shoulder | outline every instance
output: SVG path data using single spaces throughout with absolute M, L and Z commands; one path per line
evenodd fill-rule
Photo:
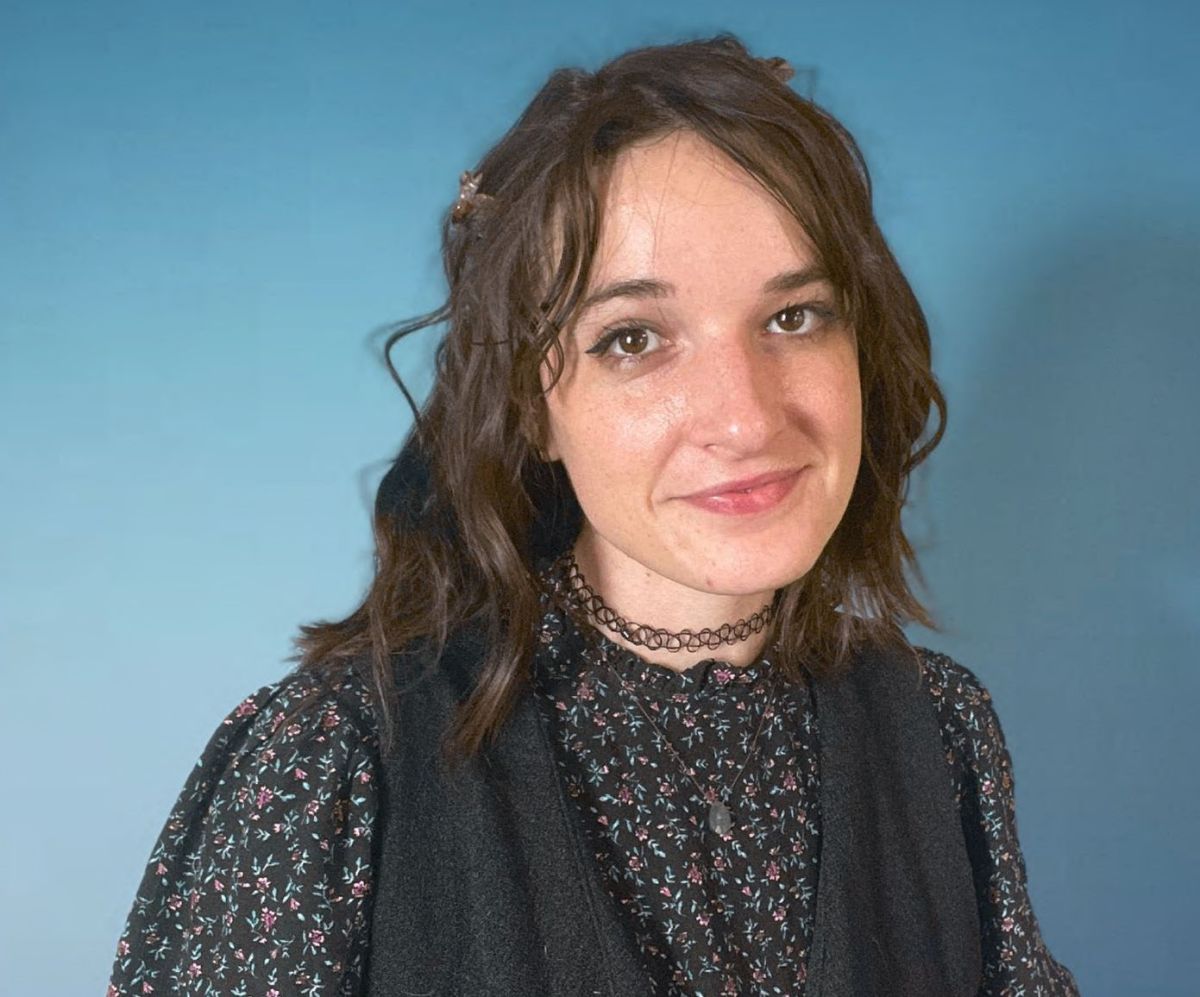
M 303 745 L 320 752 L 375 749 L 378 739 L 376 717 L 369 689 L 355 666 L 347 662 L 318 673 L 298 670 L 247 695 L 228 712 L 214 733 L 208 751 L 217 746 L 237 754 L 256 754 L 268 760 L 283 750 L 292 751 Z
M 351 666 L 339 667 L 320 674 L 296 671 L 243 697 L 220 722 L 184 784 L 152 850 L 117 950 L 109 994 L 132 994 L 148 983 L 160 992 L 208 994 L 216 984 L 245 992 L 267 992 L 269 980 L 300 974 L 334 992 L 361 974 L 365 961 L 369 902 L 373 884 L 372 839 L 376 808 L 377 734 L 368 688 Z
M 991 693 L 976 673 L 947 654 L 921 646 L 913 646 L 921 665 L 923 681 L 941 721 L 953 727 L 960 733 L 983 730 L 997 721 Z
M 1009 764 L 1003 731 L 990 691 L 975 672 L 947 654 L 921 646 L 915 646 L 922 672 L 923 683 L 931 699 L 950 766 L 956 781 L 956 788 L 961 792 L 963 779 L 1000 766 L 1007 772 Z
M 255 782 L 261 798 L 295 806 L 318 786 L 349 775 L 349 769 L 372 770 L 378 747 L 376 719 L 368 688 L 352 666 L 339 666 L 321 673 L 295 671 L 245 696 L 232 707 L 216 727 L 189 777 L 176 807 L 226 807 L 243 802 L 220 792 L 220 787 Z

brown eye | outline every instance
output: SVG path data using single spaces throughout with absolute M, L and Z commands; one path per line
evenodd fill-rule
M 648 341 L 646 330 L 642 329 L 628 329 L 620 332 L 616 338 L 616 342 L 622 353 L 629 355 L 639 354 L 646 348 Z
M 635 326 L 607 330 L 587 352 L 595 356 L 618 361 L 629 360 L 656 352 L 653 339 L 658 335 L 648 328 Z
M 773 315 L 769 327 L 774 326 L 773 333 L 806 338 L 817 335 L 828 327 L 836 318 L 835 312 L 829 307 L 813 302 L 800 305 L 790 305 Z
M 779 327 L 786 332 L 794 332 L 803 327 L 806 315 L 810 309 L 805 306 L 791 306 L 777 313 Z

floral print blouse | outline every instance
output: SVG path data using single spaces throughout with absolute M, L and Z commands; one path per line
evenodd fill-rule
M 635 930 L 649 978 L 658 994 L 803 994 L 820 866 L 819 727 L 806 683 L 777 683 L 769 652 L 741 669 L 711 658 L 680 673 L 658 666 L 578 624 L 544 595 L 541 637 L 534 665 L 534 695 L 551 732 L 562 780 L 580 815 L 606 887 Z M 174 993 L 204 997 L 359 995 L 365 991 L 372 883 L 372 836 L 379 755 L 368 689 L 347 666 L 336 690 L 317 691 L 316 679 L 297 671 L 245 698 L 219 726 L 188 779 L 154 846 L 116 952 L 107 997 Z M 1074 977 L 1048 953 L 1031 907 L 1016 829 L 1011 761 L 988 692 L 968 669 L 942 654 L 918 647 L 926 687 L 941 728 L 949 784 L 958 803 L 975 880 L 983 946 L 984 995 L 1077 995 Z M 733 825 L 720 835 L 708 825 L 708 801 L 714 795 L 729 804 Z M 607 650 L 603 664 L 588 648 L 588 641 Z

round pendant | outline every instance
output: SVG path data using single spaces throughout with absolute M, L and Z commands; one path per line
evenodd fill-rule
M 730 830 L 733 824 L 732 814 L 727 806 L 719 800 L 711 803 L 708 816 L 708 823 L 713 832 L 722 836 Z

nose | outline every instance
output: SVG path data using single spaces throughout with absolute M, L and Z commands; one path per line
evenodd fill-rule
M 786 419 L 783 374 L 778 358 L 770 355 L 747 337 L 736 340 L 724 339 L 720 348 L 707 351 L 707 356 L 695 359 L 688 387 L 688 402 L 691 410 L 694 443 L 707 448 L 727 451 L 730 456 L 750 455 L 765 450 L 784 425 Z

